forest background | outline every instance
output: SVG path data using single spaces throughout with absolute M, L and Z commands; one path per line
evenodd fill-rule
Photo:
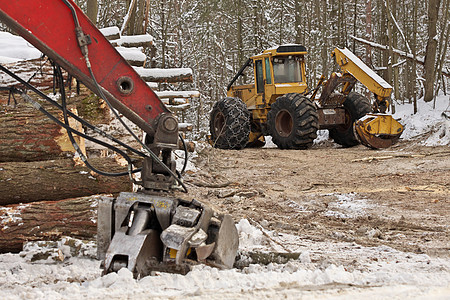
M 450 73 L 450 54 L 448 50 L 450 25 L 448 20 L 450 0 L 262 0 L 75 0 L 99 28 L 118 26 L 124 35 L 130 35 L 147 33 L 153 36 L 156 53 L 147 53 L 150 58 L 147 62 L 148 67 L 171 68 L 192 68 L 195 81 L 191 84 L 182 83 L 177 85 L 171 84 L 160 88 L 169 90 L 198 89 L 202 96 L 191 103 L 190 120 L 195 126 L 195 138 L 204 138 L 208 131 L 208 114 L 214 102 L 226 96 L 226 86 L 248 57 L 276 45 L 298 43 L 307 47 L 307 84 L 312 89 L 322 74 L 327 77 L 338 68 L 330 55 L 334 47 L 347 47 L 394 87 L 392 112 L 395 112 L 395 103 L 411 103 L 417 113 L 417 100 L 431 102 L 439 92 L 447 93 Z M 358 85 L 355 89 L 363 91 Z

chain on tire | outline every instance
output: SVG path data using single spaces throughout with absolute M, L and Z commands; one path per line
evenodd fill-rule
M 250 132 L 250 113 L 245 104 L 241 99 L 237 98 L 227 97 L 215 103 L 210 115 L 210 127 L 211 139 L 214 147 L 222 149 L 241 149 L 245 147 L 248 141 Z

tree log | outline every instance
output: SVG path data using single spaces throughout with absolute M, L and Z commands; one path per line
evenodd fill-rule
M 29 80 L 32 85 L 38 88 L 45 87 L 43 88 L 48 88 L 53 86 L 53 66 L 46 59 L 42 59 L 38 58 L 40 59 L 35 59 L 19 61 L 14 63 L 6 64 L 5 67 L 25 81 Z M 20 84 L 14 79 L 8 75 L 1 72 L 0 75 L 0 82 L 2 87 L 7 87 L 20 86 Z
M 0 108 L 0 162 L 17 161 L 31 161 L 46 160 L 64 157 L 72 155 L 75 151 L 67 135 L 66 130 L 55 123 L 42 113 L 28 105 L 22 104 L 14 108 L 5 106 Z M 69 123 L 72 128 L 82 131 L 81 124 L 69 117 Z M 63 121 L 62 112 L 57 109 L 53 108 L 49 110 L 53 115 L 57 116 L 59 120 Z M 80 146 L 84 152 L 84 139 L 75 135 L 75 139 Z M 72 108 L 71 111 L 76 114 L 76 109 Z
M 119 39 L 110 41 L 113 46 L 132 47 L 142 47 L 146 48 L 148 47 L 152 47 L 153 43 L 153 38 L 151 35 L 147 34 L 141 34 L 143 35 L 139 35 L 121 36 Z
M 12 162 L 0 163 L 0 205 L 34 202 L 48 200 L 57 200 L 106 193 L 117 193 L 125 191 L 131 191 L 132 186 L 127 176 L 115 177 L 108 177 L 95 174 L 91 175 L 88 168 L 84 166 L 76 165 L 74 160 L 70 159 L 60 159 L 60 160 L 29 162 Z M 126 168 L 118 165 L 113 158 L 95 158 L 90 160 L 92 165 L 102 170 L 107 170 L 111 172 L 125 171 Z
M 134 68 L 144 81 L 149 82 L 169 83 L 180 82 L 193 82 L 192 69 L 188 68 L 179 68 L 167 69 L 151 68 L 151 69 L 139 67 L 134 67 Z
M 87 240 L 94 240 L 97 232 L 96 220 L 97 216 L 97 203 L 100 196 L 96 196 L 68 199 L 57 201 L 45 201 L 26 204 L 17 204 L 0 207 L 0 253 L 22 251 L 24 242 L 30 241 L 47 240 L 58 240 L 63 236 L 69 236 L 80 239 Z

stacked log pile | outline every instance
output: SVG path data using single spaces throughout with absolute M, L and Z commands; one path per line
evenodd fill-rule
M 67 136 L 65 130 L 30 105 L 25 103 L 19 95 L 15 95 L 18 105 L 12 102 L 8 104 L 10 88 L 21 89 L 23 88 L 5 74 L 0 74 L 0 153 L 0 252 L 21 251 L 24 242 L 38 240 L 59 240 L 64 234 L 83 239 L 93 239 L 96 232 L 96 202 L 100 194 L 110 195 L 125 191 L 131 191 L 132 187 L 128 177 L 106 177 L 90 171 L 78 157 L 74 156 L 74 149 Z M 162 83 L 183 82 L 192 82 L 192 69 L 176 69 L 166 70 L 142 68 L 146 63 L 145 49 L 153 46 L 152 38 L 147 35 L 134 37 L 120 37 L 115 30 L 110 30 L 112 43 L 154 90 L 160 88 Z M 110 112 L 104 102 L 81 85 L 81 92 L 75 96 L 74 81 L 68 80 L 66 86 L 72 87 L 68 101 L 71 111 L 122 140 L 121 132 L 111 118 Z M 46 59 L 36 59 L 9 64 L 8 68 L 47 94 L 51 94 L 55 84 L 53 80 L 53 66 Z M 108 156 L 109 152 L 100 152 L 89 142 L 77 136 L 77 142 L 88 156 L 91 163 L 99 169 L 111 172 L 126 171 L 118 159 Z M 164 91 L 156 92 L 164 103 L 176 114 L 183 113 L 189 106 L 189 100 L 200 96 L 197 91 Z M 53 106 L 41 104 L 62 121 L 62 113 Z M 78 123 L 73 120 L 69 120 L 73 128 L 90 133 Z M 192 125 L 180 121 L 180 131 L 192 130 Z M 194 151 L 194 144 L 187 142 L 190 151 Z
M 131 191 L 132 185 L 127 177 L 108 177 L 99 175 L 90 171 L 79 158 L 74 157 L 74 149 L 68 138 L 65 130 L 29 104 L 25 103 L 20 95 L 15 95 L 18 104 L 7 104 L 9 96 L 8 91 L 3 90 L 0 94 L 0 252 L 21 251 L 24 242 L 38 240 L 58 240 L 63 235 L 70 235 L 79 238 L 93 239 L 96 231 L 96 208 L 90 195 L 107 194 L 116 194 L 123 191 Z M 83 87 L 80 94 L 69 99 L 70 111 L 96 123 L 109 121 L 109 111 L 103 107 L 102 102 Z M 52 65 L 44 64 L 44 72 L 38 72 L 30 82 L 48 94 L 52 94 L 53 79 L 51 75 Z M 127 170 L 113 158 L 104 156 L 103 158 L 91 158 L 90 162 L 99 169 L 114 172 Z M 24 78 L 35 72 L 42 62 L 37 60 L 19 62 L 11 67 Z M 40 102 L 49 112 L 61 121 L 63 120 L 62 112 L 53 106 Z M 23 88 L 3 76 L 0 82 L 0 86 Z M 83 132 L 82 125 L 69 117 L 71 127 Z M 75 135 L 75 139 L 84 153 L 86 152 L 83 139 Z M 38 100 L 33 94 L 28 93 L 33 99 Z

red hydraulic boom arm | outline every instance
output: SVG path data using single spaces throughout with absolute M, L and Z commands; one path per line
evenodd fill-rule
M 105 99 L 114 108 L 147 133 L 148 151 L 153 159 L 148 158 L 144 164 L 142 178 L 144 187 L 150 189 L 160 189 L 167 190 L 173 181 L 175 169 L 169 153 L 178 146 L 178 122 L 153 91 L 124 59 L 72 0 L 10 0 L 0 2 L 0 21 L 5 24 L 80 81 L 100 97 Z M 154 154 L 161 151 L 164 160 L 163 165 Z M 167 177 L 166 183 L 161 178 L 160 173 Z
M 79 40 L 86 45 L 89 51 L 88 55 L 93 73 L 107 98 L 116 109 L 149 134 L 153 136 L 157 128 L 157 121 L 159 116 L 170 113 L 153 91 L 140 77 L 133 68 L 129 65 L 81 10 L 76 6 L 72 0 L 9 0 L 0 2 L 0 20 L 21 36 L 96 93 L 98 92 L 86 64 L 86 58 L 80 47 Z M 74 17 L 78 19 L 79 25 L 75 24 Z

